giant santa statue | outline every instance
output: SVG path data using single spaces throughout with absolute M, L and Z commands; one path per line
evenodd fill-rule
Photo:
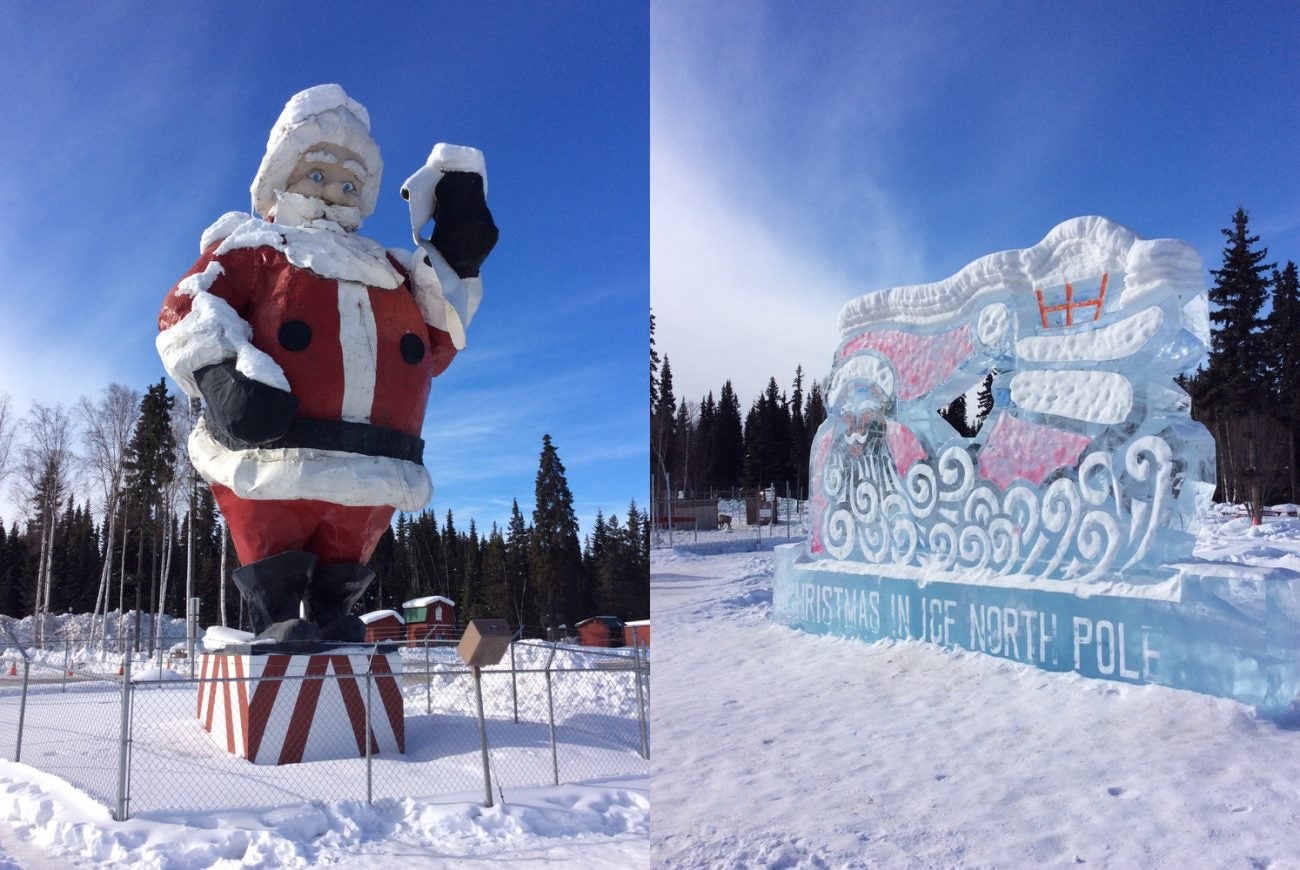
M 423 167 L 404 183 L 417 248 L 413 256 L 391 251 L 356 232 L 377 201 L 382 165 L 365 108 L 332 83 L 303 90 L 288 102 L 273 129 L 251 189 L 254 215 L 226 213 L 202 235 L 199 259 L 167 295 L 160 314 L 157 347 L 168 372 L 191 397 L 202 397 L 205 411 L 189 440 L 191 461 L 210 486 L 230 529 L 241 566 L 233 576 L 248 606 L 256 636 L 281 641 L 361 641 L 364 627 L 350 612 L 374 576 L 365 565 L 396 510 L 421 509 L 432 495 L 420 434 L 431 382 L 465 345 L 465 330 L 482 296 L 479 267 L 498 239 L 488 207 L 483 156 L 477 149 L 438 144 Z M 421 228 L 433 219 L 432 238 L 422 238 Z

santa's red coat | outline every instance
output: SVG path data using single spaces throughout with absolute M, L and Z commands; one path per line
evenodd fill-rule
M 366 424 L 419 437 L 432 379 L 444 370 L 457 352 L 448 333 L 427 324 L 411 292 L 407 271 L 391 256 L 387 258 L 398 286 L 387 288 L 320 274 L 292 263 L 282 244 L 231 247 L 214 242 L 165 298 L 159 317 L 160 350 L 171 335 L 187 361 L 211 364 L 243 327 L 231 318 L 215 326 L 194 305 L 203 293 L 223 301 L 252 330 L 246 341 L 277 364 L 299 402 L 298 418 Z M 421 499 L 420 478 L 428 485 L 423 467 L 406 460 L 308 448 L 235 450 L 221 443 L 202 425 L 190 442 L 196 466 L 217 493 L 240 555 L 245 564 L 287 549 L 324 549 L 322 561 L 365 561 L 396 506 L 409 510 Z M 204 311 L 213 310 L 212 299 L 204 299 Z M 360 512 L 334 510 L 338 507 L 367 509 Z M 360 515 L 366 520 L 351 530 Z M 278 510 L 285 520 L 273 522 Z

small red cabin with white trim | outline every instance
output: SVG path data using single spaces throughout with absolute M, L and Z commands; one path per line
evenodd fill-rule
M 394 641 L 404 641 L 406 637 L 406 626 L 402 615 L 393 610 L 385 609 L 364 614 L 359 617 L 365 626 L 365 642 L 370 643 Z
M 411 643 L 421 643 L 427 641 L 451 642 L 458 640 L 455 603 L 446 597 L 434 595 L 410 600 L 403 603 L 407 640 Z
M 638 646 L 642 648 L 648 648 L 650 644 L 650 619 L 624 622 L 624 645 L 629 647 Z
M 609 616 L 599 616 L 589 618 L 578 623 L 575 627 L 581 646 L 620 647 L 624 645 L 624 630 L 623 623 L 617 617 Z

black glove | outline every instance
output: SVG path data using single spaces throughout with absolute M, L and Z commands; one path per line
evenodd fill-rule
M 268 444 L 281 438 L 289 431 L 300 402 L 292 393 L 255 381 L 238 372 L 232 359 L 196 370 L 195 378 L 206 404 L 205 419 L 209 425 L 237 447 L 244 448 Z
M 499 233 L 486 203 L 482 177 L 478 173 L 462 171 L 448 171 L 438 182 L 435 188 L 434 228 L 431 242 L 461 278 L 477 277 L 482 264 L 498 240 Z

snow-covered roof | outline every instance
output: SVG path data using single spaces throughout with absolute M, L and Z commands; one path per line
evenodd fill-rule
M 625 626 L 634 627 L 640 627 L 645 626 L 647 627 L 651 624 L 649 619 L 644 620 L 629 621 L 624 623 Z
M 359 617 L 363 623 L 369 624 L 384 618 L 391 617 L 395 618 L 400 622 L 404 623 L 404 619 L 402 615 L 391 609 L 383 609 L 364 614 Z
M 435 603 L 439 602 L 455 606 L 455 602 L 443 596 L 433 595 L 409 600 L 404 602 L 402 606 L 406 608 L 426 607 Z
M 622 625 L 622 621 L 616 616 L 607 616 L 595 616 L 578 622 L 575 627 L 580 627 L 593 621 L 600 621 L 606 624 L 615 623 Z

